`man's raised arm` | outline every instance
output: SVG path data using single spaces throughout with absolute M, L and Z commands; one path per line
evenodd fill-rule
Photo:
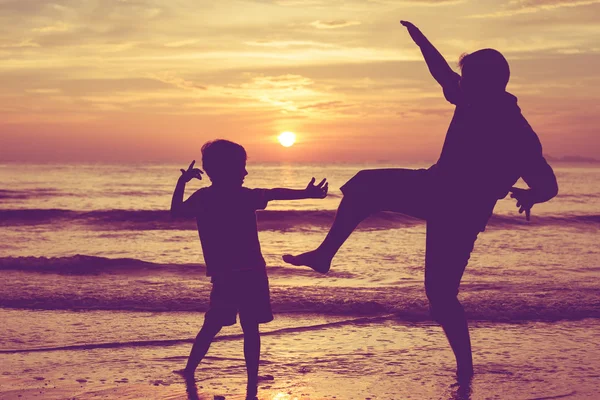
M 439 52 L 415 25 L 407 21 L 401 21 L 401 24 L 407 28 L 408 32 L 415 43 L 419 46 L 430 72 L 434 79 L 445 89 L 457 84 L 460 77 L 457 73 L 453 71 L 444 58 Z

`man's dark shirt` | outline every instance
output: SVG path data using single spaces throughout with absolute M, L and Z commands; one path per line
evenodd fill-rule
M 465 101 L 460 89 L 460 76 L 456 74 L 455 81 L 443 88 L 446 99 L 457 107 L 448 130 L 440 157 L 436 164 L 430 168 L 439 189 L 438 197 L 448 197 L 440 200 L 450 208 L 442 207 L 443 212 L 448 213 L 452 209 L 461 216 L 470 215 L 474 221 L 485 226 L 497 200 L 505 197 L 512 186 L 522 177 L 532 190 L 546 190 L 557 183 L 552 169 L 542 155 L 542 148 L 538 137 L 521 113 L 516 97 L 506 92 L 495 97 L 471 103 Z

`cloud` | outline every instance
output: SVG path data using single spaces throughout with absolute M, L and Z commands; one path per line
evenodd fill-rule
M 41 88 L 37 89 L 27 89 L 26 91 L 27 93 L 38 94 L 57 94 L 61 92 L 61 90 L 59 89 L 50 89 Z
M 294 40 L 279 41 L 261 40 L 253 41 L 245 42 L 245 44 L 252 46 L 264 47 L 275 48 L 334 48 L 337 46 L 332 44 L 321 42 L 310 41 Z
M 507 17 L 517 15 L 536 13 L 542 11 L 549 11 L 564 8 L 570 8 L 600 4 L 600 0 L 511 0 L 508 5 L 504 10 L 497 11 L 490 13 L 471 15 L 467 18 L 482 18 Z
M 325 102 L 320 102 L 308 104 L 304 106 L 300 107 L 300 109 L 305 110 L 333 110 L 345 108 L 351 106 L 341 101 L 323 101 Z
M 197 44 L 199 41 L 195 39 L 183 39 L 185 40 L 181 40 L 173 42 L 165 43 L 164 46 L 167 47 L 177 48 L 189 46 Z
M 295 89 L 300 87 L 312 85 L 313 81 L 310 79 L 303 76 L 289 74 L 287 75 L 275 76 L 271 76 L 257 77 L 253 79 L 253 84 L 259 87 L 264 88 L 280 88 Z
M 207 90 L 207 87 L 197 84 L 193 82 L 180 77 L 171 72 L 163 72 L 165 73 L 153 74 L 149 74 L 148 76 L 161 82 L 166 83 L 185 90 Z
M 40 44 L 32 41 L 32 39 L 28 39 L 17 42 L 19 43 L 0 44 L 0 48 L 19 48 L 36 47 L 40 47 Z
M 542 34 L 530 34 L 529 36 L 515 37 L 498 37 L 486 40 L 485 44 L 478 40 L 459 40 L 453 39 L 440 41 L 440 43 L 448 44 L 455 48 L 470 51 L 480 48 L 489 47 L 497 49 L 504 54 L 509 55 L 511 59 L 518 57 L 529 57 L 538 56 L 541 54 L 575 54 L 584 53 L 588 54 L 593 53 L 584 40 L 571 38 L 549 38 Z
M 38 33 L 45 33 L 62 32 L 66 32 L 70 30 L 72 26 L 63 22 L 59 22 L 58 24 L 35 28 L 31 31 Z
M 333 20 L 327 21 L 316 20 L 309 24 L 318 29 L 335 29 L 342 28 L 350 26 L 359 25 L 362 23 L 358 21 L 337 20 Z
M 315 102 L 315 99 L 321 99 L 329 96 L 316 88 L 313 80 L 304 76 L 292 74 L 285 74 L 283 75 L 271 76 L 255 75 L 250 77 L 249 81 L 237 85 L 230 84 L 220 89 L 214 89 L 225 96 L 245 100 L 256 103 L 256 101 L 267 104 L 269 108 L 277 110 L 285 113 L 296 112 L 300 112 L 303 107 Z
M 368 0 L 369 3 L 383 4 L 397 6 L 401 5 L 406 6 L 418 6 L 429 7 L 442 6 L 453 5 L 463 3 L 468 0 L 406 0 L 402 1 L 388 0 Z
M 585 0 L 511 0 L 509 3 L 510 5 L 524 7 L 532 7 L 553 8 L 575 6 L 581 5 L 587 3 L 594 3 L 599 1 Z

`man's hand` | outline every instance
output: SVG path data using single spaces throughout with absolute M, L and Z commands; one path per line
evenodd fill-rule
M 410 22 L 401 20 L 400 22 L 403 26 L 407 28 L 408 32 L 415 43 L 419 46 L 420 46 L 426 42 L 427 40 L 425 36 L 422 33 L 415 25 Z
M 513 187 L 510 190 L 511 194 L 511 198 L 515 198 L 517 202 L 515 206 L 519 208 L 519 213 L 525 212 L 527 222 L 531 220 L 530 219 L 531 209 L 536 202 L 535 202 L 532 191 L 529 189 L 524 189 Z
M 324 198 L 327 196 L 328 188 L 328 183 L 325 178 L 317 185 L 314 185 L 316 179 L 313 177 L 307 186 L 305 190 L 307 198 Z
M 194 168 L 195 160 L 193 160 L 189 166 L 187 170 L 181 169 L 180 170 L 182 174 L 180 177 L 180 179 L 184 180 L 186 183 L 190 181 L 194 178 L 196 178 L 200 180 L 202 179 L 202 175 L 204 172 L 197 168 Z

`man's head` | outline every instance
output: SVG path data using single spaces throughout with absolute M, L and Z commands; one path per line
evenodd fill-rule
M 231 186 L 242 186 L 245 175 L 247 175 L 246 166 L 247 155 L 245 150 L 241 145 L 227 140 L 218 139 L 204 144 L 201 150 L 202 156 L 203 169 L 208 175 L 213 183 Z
M 465 54 L 460 58 L 459 63 L 461 70 L 461 87 L 463 91 L 468 98 L 482 98 L 493 96 L 504 92 L 510 77 L 510 69 L 507 61 L 501 53 L 493 49 L 482 49 L 470 54 Z

